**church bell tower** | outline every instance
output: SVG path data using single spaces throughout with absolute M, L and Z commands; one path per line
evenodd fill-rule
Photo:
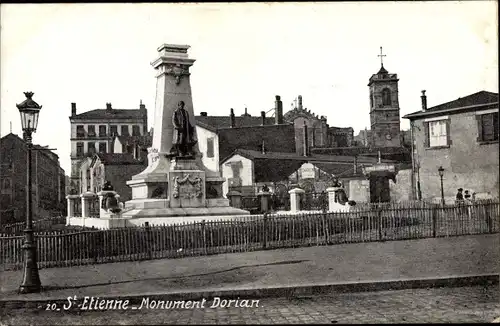
M 401 147 L 400 130 L 400 112 L 398 94 L 398 81 L 397 74 L 391 74 L 384 68 L 383 59 L 386 55 L 382 54 L 382 47 L 380 47 L 381 66 L 380 70 L 369 79 L 370 113 L 371 133 L 370 146 L 375 148 L 380 147 Z

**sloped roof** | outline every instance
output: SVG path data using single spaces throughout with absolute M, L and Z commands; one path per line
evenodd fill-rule
M 225 128 L 231 128 L 231 121 L 230 116 L 195 116 L 196 123 L 203 127 L 207 126 L 209 130 Z M 262 122 L 262 118 L 259 116 L 235 116 L 235 128 L 244 127 L 256 126 L 260 126 Z M 275 117 L 265 117 L 265 125 L 271 125 L 275 124 Z
M 237 154 L 253 160 L 254 159 L 261 159 L 284 160 L 291 160 L 305 162 L 310 162 L 316 164 L 315 162 L 326 162 L 349 163 L 354 163 L 354 156 L 323 155 L 317 155 L 315 154 L 307 156 L 301 156 L 294 153 L 274 152 L 270 152 L 262 153 L 261 151 L 241 149 L 236 149 L 232 154 L 221 161 L 221 164 L 231 157 Z M 361 163 L 372 164 L 378 162 L 377 158 L 367 157 L 358 157 L 356 162 Z M 392 161 L 386 160 L 381 160 L 384 162 L 390 162 Z
M 98 157 L 103 165 L 133 165 L 135 164 L 140 165 L 144 163 L 140 161 L 135 159 L 132 154 L 128 153 L 98 153 L 93 157 Z
M 499 98 L 498 93 L 489 92 L 484 90 L 473 94 L 429 108 L 425 111 L 417 111 L 406 115 L 402 118 L 411 118 L 423 116 L 433 115 L 439 113 L 449 113 L 460 110 L 475 110 L 484 106 L 494 105 L 498 106 Z
M 388 71 L 384 68 L 383 64 L 382 64 L 380 69 L 377 74 L 388 74 Z
M 314 165 L 325 172 L 326 172 L 333 175 L 341 177 L 342 176 L 353 176 L 354 169 L 353 165 L 348 166 L 344 164 L 326 163 L 314 163 Z M 362 167 L 358 165 L 358 169 L 355 175 L 358 176 L 362 176 L 362 171 L 361 173 Z
M 118 135 L 120 136 L 116 136 L 122 144 L 137 144 L 142 147 L 148 147 L 152 145 L 152 136 L 150 135 L 133 136 L 129 135 L 130 136 Z
M 70 117 L 70 119 L 85 120 L 94 120 L 117 119 L 142 119 L 146 114 L 146 109 L 142 110 L 138 109 L 116 109 L 114 108 L 110 110 L 104 109 L 97 109 L 81 113 Z

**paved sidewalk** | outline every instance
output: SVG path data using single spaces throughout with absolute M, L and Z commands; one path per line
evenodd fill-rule
M 166 259 L 136 262 L 128 262 L 45 269 L 40 270 L 41 282 L 45 289 L 42 293 L 22 295 L 16 293 L 22 279 L 22 271 L 12 271 L 0 272 L 0 300 L 47 300 L 64 299 L 70 296 L 97 296 L 101 297 L 164 294 L 188 292 L 201 292 L 254 289 L 264 289 L 272 287 L 291 287 L 336 284 L 438 278 L 473 275 L 498 274 L 500 269 L 499 234 L 397 241 L 364 243 L 236 253 L 176 259 Z

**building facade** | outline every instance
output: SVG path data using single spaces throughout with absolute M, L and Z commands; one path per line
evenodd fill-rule
M 71 116 L 69 117 L 71 125 L 71 187 L 75 189 L 81 189 L 82 185 L 78 183 L 81 178 L 79 164 L 87 157 L 92 157 L 96 153 L 112 153 L 114 144 L 115 136 L 129 136 L 138 137 L 148 135 L 147 118 L 147 109 L 141 102 L 138 109 L 116 109 L 112 107 L 111 103 L 106 103 L 106 109 L 97 109 L 77 114 L 77 110 L 75 102 L 71 104 Z
M 27 147 L 25 141 L 16 135 L 11 133 L 1 138 L 0 143 L 0 156 L 1 160 L 0 171 L 1 201 L 0 199 L 0 223 L 11 223 L 15 221 L 24 221 L 25 217 L 27 196 L 26 192 L 27 182 Z M 65 174 L 60 164 L 58 155 L 49 150 L 44 147 L 37 145 L 33 145 L 32 155 L 33 209 L 33 214 L 35 219 L 45 217 L 63 215 L 66 209 L 65 200 Z
M 415 189 L 416 197 L 420 197 L 425 200 L 440 200 L 441 196 L 440 178 L 438 169 L 441 165 L 444 169 L 443 178 L 443 192 L 447 202 L 453 201 L 458 188 L 462 188 L 476 194 L 476 198 L 498 198 L 499 184 L 499 140 L 498 117 L 499 111 L 498 93 L 483 91 L 476 93 L 433 107 L 427 108 L 427 97 L 424 90 L 421 99 L 423 110 L 409 114 L 404 117 L 410 120 L 413 137 L 413 177 L 416 185 Z
M 293 109 L 284 114 L 284 119 L 286 122 L 293 123 L 295 130 L 295 136 L 296 150 L 297 154 L 302 154 L 304 149 L 304 143 L 307 139 L 309 149 L 310 148 L 349 147 L 353 145 L 354 135 L 354 130 L 350 127 L 330 127 L 327 123 L 327 118 L 324 116 L 318 116 L 306 108 L 303 107 L 303 100 L 301 95 L 299 95 Z M 304 134 L 304 129 L 307 133 L 307 138 Z M 305 125 L 307 128 L 303 129 Z
M 198 145 L 204 165 L 209 169 L 213 171 L 220 171 L 220 162 L 237 149 L 261 150 L 281 152 L 295 153 L 296 149 L 295 142 L 295 130 L 293 124 L 284 121 L 281 109 L 281 101 L 277 95 L 275 117 L 267 117 L 265 111 L 262 111 L 260 116 L 252 116 L 245 111 L 242 115 L 236 116 L 233 109 L 230 110 L 230 114 L 226 116 L 210 116 L 205 111 L 196 117 L 196 129 L 198 140 Z

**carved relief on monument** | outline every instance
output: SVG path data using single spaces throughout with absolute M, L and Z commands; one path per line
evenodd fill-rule
M 202 185 L 203 181 L 200 177 L 197 176 L 192 178 L 190 174 L 188 174 L 182 178 L 178 176 L 174 178 L 174 185 L 172 195 L 175 198 L 183 198 L 187 199 L 196 198 L 201 198 L 203 195 Z
M 171 75 L 175 77 L 176 79 L 177 86 L 180 82 L 182 76 L 186 76 L 190 75 L 189 71 L 189 67 L 188 65 L 176 64 L 166 64 L 165 67 L 165 72 L 167 75 Z

